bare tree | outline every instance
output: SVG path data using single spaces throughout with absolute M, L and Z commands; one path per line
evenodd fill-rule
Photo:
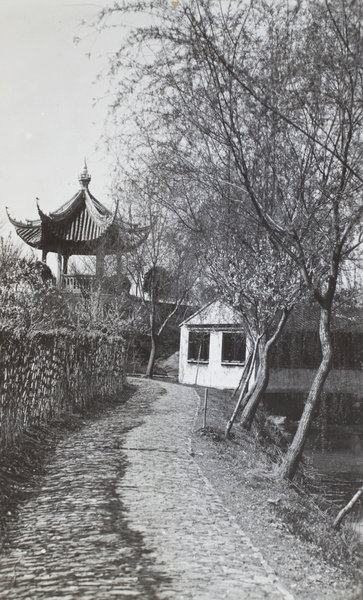
M 127 255 L 126 259 L 126 267 L 128 275 L 131 280 L 148 316 L 149 324 L 148 330 L 150 337 L 150 353 L 146 373 L 146 377 L 153 377 L 156 356 L 160 339 L 167 325 L 175 315 L 183 310 L 191 295 L 192 290 L 199 276 L 198 257 L 193 247 L 175 225 L 175 217 L 166 209 L 155 202 L 155 193 L 156 181 L 138 179 L 137 189 L 132 182 L 127 190 L 133 189 L 137 196 L 130 207 L 129 220 L 134 220 L 149 228 L 149 234 L 142 245 Z
M 232 77 L 234 82 L 249 99 L 256 126 L 261 124 L 259 117 L 266 111 L 267 120 L 261 133 L 263 139 L 270 140 L 271 158 L 262 162 L 264 169 L 261 179 L 262 186 L 270 186 L 270 205 L 265 201 L 259 184 L 251 167 L 251 154 L 246 152 L 245 133 L 241 141 L 241 128 L 233 124 L 230 113 L 223 119 L 223 107 L 219 114 L 226 128 L 242 183 L 261 222 L 276 242 L 296 263 L 311 297 L 320 306 L 320 321 L 319 330 L 322 359 L 309 393 L 298 429 L 281 467 L 281 474 L 288 478 L 293 477 L 304 448 L 306 437 L 325 382 L 332 365 L 331 318 L 334 298 L 343 265 L 358 243 L 356 231 L 362 216 L 362 176 L 360 172 L 362 161 L 362 103 L 363 47 L 361 34 L 362 22 L 361 7 L 337 1 L 332 3 L 310 2 L 289 23 L 289 13 L 269 8 L 265 19 L 266 34 L 263 44 L 259 43 L 256 67 L 252 70 L 247 60 L 233 64 L 210 35 L 211 19 L 207 13 L 204 23 L 190 15 L 190 21 L 207 46 L 213 72 L 218 61 Z M 254 157 L 260 156 L 258 150 L 265 145 L 258 143 Z M 296 172 L 296 181 L 291 184 Z
M 165 150 L 175 164 L 182 155 L 182 169 L 187 155 L 191 165 L 197 152 L 200 172 L 220 185 L 220 162 L 232 161 L 234 176 L 224 183 L 239 190 L 241 203 L 252 212 L 273 241 L 296 265 L 312 300 L 321 308 L 319 329 L 322 359 L 313 382 L 297 432 L 283 462 L 280 475 L 289 479 L 293 477 L 303 451 L 307 434 L 325 382 L 332 365 L 331 319 L 335 295 L 344 265 L 361 241 L 358 230 L 363 211 L 361 201 L 363 176 L 362 169 L 363 68 L 362 9 L 361 4 L 339 0 L 307 0 L 298 3 L 291 9 L 285 3 L 241 2 L 215 4 L 207 0 L 196 0 L 167 13 L 163 2 L 154 6 L 154 25 L 139 28 L 121 49 L 113 64 L 115 75 L 118 64 L 129 64 L 132 77 L 117 81 L 117 100 L 114 107 L 129 108 L 138 128 L 144 134 L 152 153 L 157 145 Z M 204 205 L 197 200 L 187 206 L 188 214 L 195 218 Z M 112 8 L 115 16 L 136 7 L 132 3 Z M 193 148 L 193 135 L 185 136 L 184 131 L 196 130 L 198 148 Z
M 239 203 L 233 203 L 233 192 L 228 199 L 218 196 L 214 199 L 213 206 L 209 202 L 209 230 L 204 235 L 204 261 L 206 274 L 213 282 L 218 295 L 239 311 L 248 335 L 250 355 L 245 364 L 236 407 L 226 427 L 227 437 L 239 411 L 243 411 L 239 424 L 249 430 L 258 406 L 268 385 L 270 355 L 273 347 L 280 335 L 292 308 L 301 298 L 302 293 L 300 275 L 293 261 L 274 244 L 265 229 L 246 217 L 245 212 Z

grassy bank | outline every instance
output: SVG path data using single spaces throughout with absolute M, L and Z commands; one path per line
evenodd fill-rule
M 335 512 L 329 508 L 323 493 L 311 494 L 309 484 L 315 477 L 315 487 L 318 482 L 313 471 L 305 465 L 292 485 L 277 478 L 277 467 L 282 450 L 271 439 L 277 438 L 262 416 L 248 433 L 235 424 L 230 440 L 225 439 L 224 430 L 235 401 L 231 399 L 231 392 L 213 390 L 209 391 L 206 427 L 203 427 L 203 390 L 198 390 L 201 401 L 193 436 L 193 452 L 200 467 L 222 498 L 223 502 L 262 553 L 279 578 L 300 598 L 312 599 L 323 598 L 347 600 L 362 598 L 363 544 L 353 532 L 348 518 L 339 532 L 332 528 Z

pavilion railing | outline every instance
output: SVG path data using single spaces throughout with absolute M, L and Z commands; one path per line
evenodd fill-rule
M 75 275 L 63 274 L 61 278 L 61 288 L 66 291 L 75 292 L 80 292 L 81 290 L 85 290 L 89 291 L 93 286 L 95 282 L 95 275 Z

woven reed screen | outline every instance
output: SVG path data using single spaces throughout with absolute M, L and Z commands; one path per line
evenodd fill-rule
M 23 429 L 34 424 L 43 423 L 71 411 L 86 407 L 98 398 L 113 396 L 122 390 L 125 378 L 125 351 L 123 341 L 120 337 L 109 337 L 91 334 L 70 334 L 66 332 L 37 332 L 30 334 L 16 333 L 12 330 L 0 330 L 0 447 L 5 447 L 12 443 Z

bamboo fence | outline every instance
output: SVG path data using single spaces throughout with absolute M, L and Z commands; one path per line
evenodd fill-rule
M 123 341 L 120 337 L 108 337 L 101 334 L 76 334 L 63 331 L 23 333 L 2 329 L 0 333 L 0 449 L 8 446 L 15 442 L 20 433 L 28 427 L 58 418 L 68 412 L 85 408 L 97 399 L 118 394 L 123 388 L 125 377 L 125 351 Z

